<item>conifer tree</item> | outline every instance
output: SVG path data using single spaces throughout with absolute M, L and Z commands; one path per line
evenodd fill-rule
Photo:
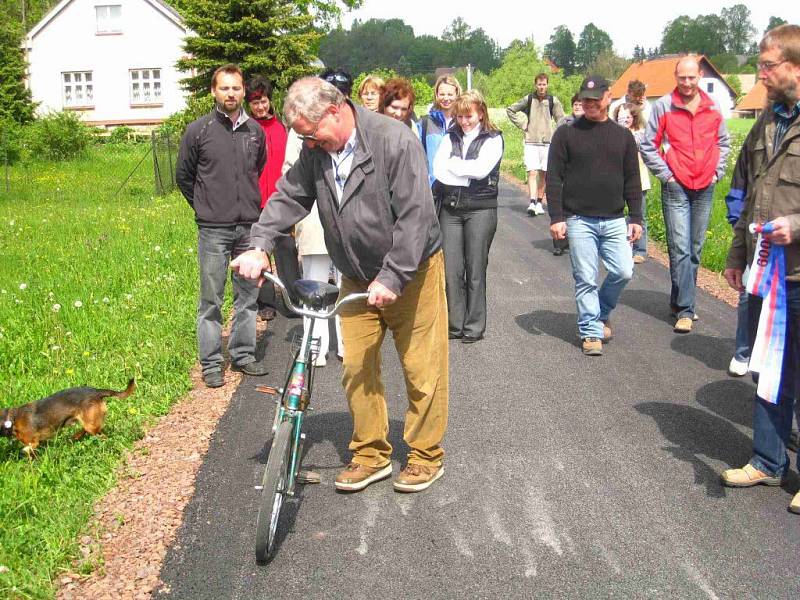
M 0 120 L 10 119 L 20 123 L 26 123 L 34 118 L 34 104 L 32 103 L 30 91 L 25 87 L 24 81 L 26 69 L 24 56 L 21 48 L 22 30 L 14 23 L 8 20 L 0 20 Z

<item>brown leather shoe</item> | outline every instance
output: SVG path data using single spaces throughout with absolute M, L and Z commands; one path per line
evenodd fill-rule
M 688 317 L 680 317 L 676 322 L 674 326 L 674 332 L 679 333 L 687 333 L 691 332 L 692 328 L 693 322 L 692 318 Z
M 611 326 L 610 320 L 608 320 L 603 322 L 603 335 L 602 342 L 608 342 L 613 338 L 613 334 Z
M 391 462 L 383 467 L 371 467 L 357 463 L 351 462 L 346 468 L 337 475 L 335 482 L 335 486 L 337 490 L 346 491 L 359 491 L 365 488 L 372 483 L 389 477 L 392 473 L 392 467 Z
M 602 355 L 603 351 L 602 342 L 599 338 L 589 337 L 587 338 L 583 338 L 582 343 L 582 350 L 584 355 L 591 356 L 598 356 Z
M 724 485 L 731 487 L 751 487 L 760 484 L 771 486 L 777 486 L 782 484 L 782 477 L 778 476 L 770 476 L 757 469 L 748 463 L 741 468 L 728 469 L 722 472 L 721 477 Z
M 416 492 L 421 491 L 427 488 L 434 482 L 443 475 L 444 469 L 442 465 L 436 466 L 428 466 L 412 463 L 408 463 L 393 483 L 395 491 L 402 492 Z

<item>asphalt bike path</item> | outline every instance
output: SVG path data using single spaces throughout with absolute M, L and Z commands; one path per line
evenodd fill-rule
M 736 310 L 700 291 L 695 329 L 690 335 L 673 334 L 668 305 L 669 273 L 652 259 L 638 266 L 612 317 L 614 336 L 602 357 L 583 357 L 579 348 L 569 256 L 552 257 L 547 218 L 526 216 L 527 199 L 514 184 L 501 185 L 498 229 L 491 252 L 488 279 L 488 323 L 486 339 L 471 345 L 450 341 L 450 412 L 444 476 L 428 490 L 417 494 L 395 494 L 388 479 L 350 496 L 335 492 L 333 478 L 348 461 L 351 421 L 340 384 L 341 364 L 330 353 L 327 367 L 317 370 L 303 467 L 321 473 L 322 483 L 302 486 L 283 506 L 276 558 L 265 567 L 254 563 L 254 543 L 260 484 L 268 452 L 274 402 L 254 389 L 260 383 L 282 386 L 292 336 L 302 330 L 301 320 L 277 317 L 262 343 L 270 376 L 244 379 L 219 425 L 197 479 L 196 491 L 160 576 L 166 585 L 155 597 L 193 599 L 327 598 L 600 597 L 647 598 L 800 598 L 797 558 L 800 518 L 786 509 L 800 483 L 794 475 L 783 488 L 726 489 L 719 484 L 719 471 L 748 461 L 751 445 L 752 382 L 725 374 L 733 350 Z M 401 369 L 391 339 L 385 340 L 383 376 L 388 401 L 395 476 L 406 461 L 402 435 L 406 398 Z

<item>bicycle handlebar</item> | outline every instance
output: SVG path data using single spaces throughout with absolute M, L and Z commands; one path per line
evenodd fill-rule
M 339 313 L 342 306 L 360 300 L 365 300 L 369 297 L 369 293 L 364 292 L 360 293 L 353 293 L 349 294 L 340 300 L 328 311 L 318 311 L 296 306 L 293 302 L 287 288 L 277 276 L 267 271 L 263 271 L 262 276 L 276 285 L 284 292 L 284 300 L 288 308 L 296 314 L 307 317 L 314 318 L 329 319 Z

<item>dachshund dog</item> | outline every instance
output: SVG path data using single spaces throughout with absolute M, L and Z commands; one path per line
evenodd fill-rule
M 0 435 L 17 438 L 24 446 L 23 451 L 31 458 L 40 443 L 53 437 L 62 426 L 76 422 L 83 428 L 72 437 L 77 441 L 87 434 L 94 435 L 99 434 L 103 426 L 107 410 L 106 398 L 113 397 L 124 399 L 131 395 L 136 387 L 135 380 L 131 378 L 126 389 L 121 391 L 88 387 L 77 387 L 61 391 L 40 400 L 14 408 L 4 409 L 0 421 Z

